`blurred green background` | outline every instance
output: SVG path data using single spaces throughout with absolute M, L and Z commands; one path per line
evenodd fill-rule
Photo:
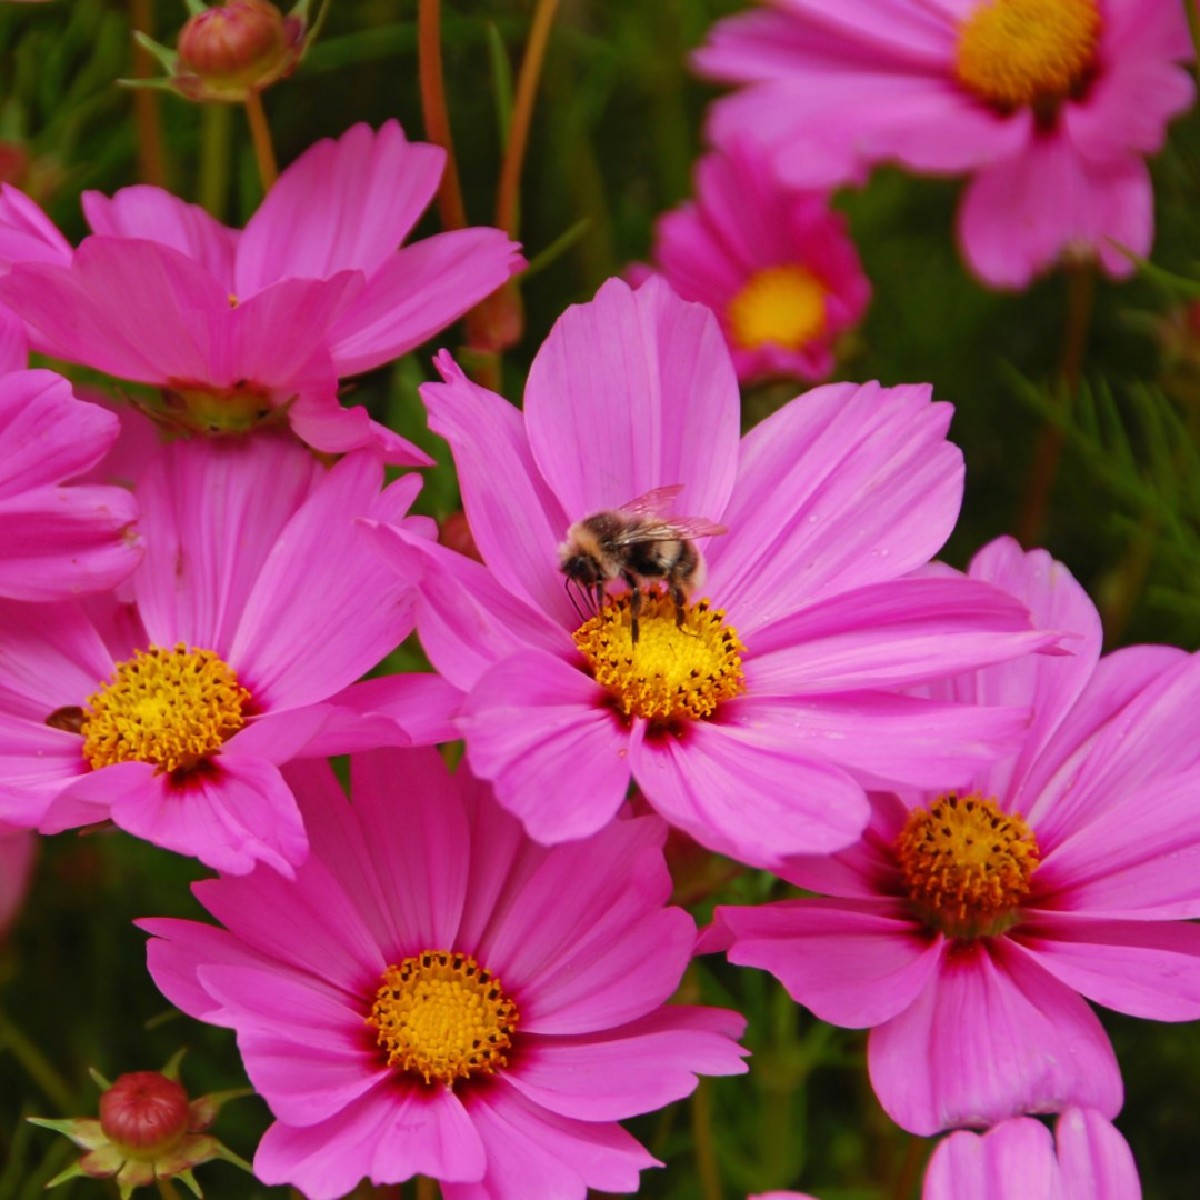
M 1200 290 L 1200 123 L 1194 113 L 1173 124 L 1169 146 L 1154 164 L 1158 230 L 1151 272 L 1121 286 L 1099 280 L 1080 393 L 1065 419 L 1058 376 L 1066 303 L 1065 279 L 1051 275 L 1020 296 L 984 291 L 960 265 L 950 233 L 959 184 L 878 171 L 865 188 L 841 195 L 875 292 L 869 314 L 838 369 L 841 378 L 928 382 L 957 409 L 952 435 L 965 450 L 968 472 L 964 513 L 946 555 L 959 566 L 986 540 L 1013 529 L 1030 461 L 1048 411 L 1066 420 L 1066 448 L 1041 542 L 1073 570 L 1103 608 L 1111 646 L 1135 640 L 1200 645 L 1200 456 L 1195 435 L 1200 394 L 1200 321 L 1192 334 L 1180 314 Z M 140 915 L 197 914 L 185 885 L 200 873 L 192 864 L 114 833 L 47 841 L 30 901 L 0 956 L 0 1200 L 29 1200 L 71 1157 L 67 1142 L 18 1118 L 95 1112 L 89 1064 L 107 1075 L 159 1066 L 185 1044 L 184 1082 L 194 1094 L 243 1082 L 232 1036 L 171 1014 L 144 972 L 143 937 L 129 923 Z M 654 217 L 687 196 L 710 89 L 688 76 L 684 58 L 715 18 L 741 6 L 724 0 L 562 0 L 542 80 L 522 188 L 521 236 L 530 259 L 565 239 L 570 243 L 524 283 L 525 337 L 503 359 L 505 391 L 516 400 L 531 357 L 561 310 L 649 251 Z M 823 1027 L 798 1010 L 769 977 L 705 960 L 692 983 L 706 1000 L 746 1011 L 754 1057 L 749 1078 L 706 1085 L 701 1105 L 711 1105 L 726 1195 L 800 1185 L 828 1200 L 902 1200 L 915 1194 L 927 1147 L 894 1130 L 872 1099 L 863 1064 L 864 1036 Z M 138 178 L 133 94 L 113 82 L 130 74 L 129 5 L 111 0 L 58 0 L 46 5 L 0 4 L 0 169 L 34 195 L 73 240 L 84 234 L 77 197 L 86 187 L 111 191 Z M 298 72 L 264 96 L 281 162 L 355 122 L 399 117 L 411 136 L 423 135 L 417 88 L 416 0 L 333 0 L 322 36 Z M 1127 1103 L 1119 1124 L 1134 1148 L 1148 1200 L 1191 1200 L 1200 1190 L 1200 1032 L 1193 1026 L 1157 1026 L 1102 1014 L 1126 1073 Z M 442 7 L 447 85 L 469 219 L 491 224 L 505 113 L 533 11 L 531 0 L 458 0 Z M 258 203 L 259 185 L 242 115 L 160 95 L 171 187 L 192 200 L 206 194 L 223 219 L 239 225 Z M 682 1105 L 633 1126 L 669 1169 L 644 1176 L 643 1196 L 690 1200 L 700 1194 L 691 1129 L 695 1106 Z M 358 381 L 355 397 L 420 441 L 425 436 L 415 386 L 427 377 L 430 348 Z M 268 1116 L 258 1099 L 227 1107 L 216 1130 L 248 1158 Z M 208 1195 L 233 1199 L 284 1195 L 217 1163 L 197 1173 Z M 440 517 L 457 505 L 444 447 L 431 441 L 438 458 L 422 504 Z M 181 0 L 149 4 L 158 36 L 170 44 L 186 12 Z M 791 397 L 797 389 L 775 386 L 745 394 L 748 424 Z M 768 878 L 739 879 L 739 900 L 783 894 Z M 104 1196 L 106 1184 L 71 1182 L 60 1195 Z M 200 176 L 204 151 L 227 171 Z M 449 329 L 435 344 L 458 347 L 461 334 Z

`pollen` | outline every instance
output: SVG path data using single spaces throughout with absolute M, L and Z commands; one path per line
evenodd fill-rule
M 912 810 L 895 846 L 911 904 L 919 916 L 935 928 L 952 937 L 992 936 L 1003 932 L 1017 922 L 1021 903 L 1029 893 L 1031 877 L 1039 862 L 1039 850 L 1033 833 L 1020 815 L 1003 813 L 993 800 L 974 795 L 963 797 L 950 793 L 926 808 Z
M 814 274 L 799 265 L 790 264 L 770 267 L 756 271 L 728 304 L 727 319 L 732 340 L 742 350 L 754 350 L 766 345 L 774 345 L 791 350 L 798 350 L 823 333 L 826 321 L 826 287 Z
M 239 684 L 235 672 L 212 651 L 192 649 L 180 642 L 173 650 L 152 647 L 117 665 L 113 679 L 88 699 L 81 723 L 84 756 L 95 770 L 125 761 L 151 762 L 162 772 L 191 769 L 212 755 L 243 726 L 251 694 Z
M 630 599 L 627 594 L 610 599 L 599 614 L 587 621 L 572 635 L 596 681 L 609 693 L 615 705 L 625 717 L 638 717 L 666 725 L 681 719 L 700 719 L 712 716 L 721 702 L 734 698 L 746 689 L 741 659 L 745 649 L 735 630 L 724 622 L 724 611 L 711 609 L 707 600 L 685 606 L 678 621 L 674 602 L 667 594 L 655 591 L 643 594 L 639 616 L 639 641 L 633 643 Z
M 377 1044 L 385 1055 L 388 1065 L 406 1074 L 452 1087 L 455 1081 L 490 1075 L 506 1066 L 519 1016 L 515 1003 L 504 994 L 500 981 L 469 955 L 441 950 L 428 950 L 386 968 L 366 1023 L 376 1031 Z
M 1041 118 L 1054 115 L 1060 103 L 1084 86 L 1095 66 L 1101 23 L 1097 0 L 992 0 L 975 9 L 960 27 L 956 71 L 959 82 L 983 101 L 1005 112 L 1030 105 Z

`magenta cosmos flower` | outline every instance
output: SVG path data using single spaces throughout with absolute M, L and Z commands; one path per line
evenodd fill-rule
M 425 464 L 428 458 L 398 435 L 369 420 L 365 409 L 340 406 L 336 381 L 398 357 L 439 331 L 510 277 L 522 262 L 514 244 L 499 230 L 479 228 L 447 232 L 398 250 L 436 191 L 446 158 L 440 147 L 407 141 L 393 120 L 376 132 L 358 124 L 336 141 L 318 141 L 284 172 L 242 232 L 222 226 L 199 208 L 157 188 L 135 185 L 110 198 L 86 192 L 82 203 L 93 232 L 74 253 L 9 188 L 0 211 L 0 259 L 13 263 L 10 276 L 0 281 L 0 300 L 24 318 L 36 349 L 125 379 L 161 387 L 163 414 L 201 430 L 240 431 L 284 414 L 296 434 L 321 451 L 340 452 L 375 444 L 395 463 Z
M 445 382 L 422 387 L 432 428 L 450 441 L 466 513 L 485 566 L 397 530 L 379 529 L 379 545 L 404 571 L 426 562 L 417 624 L 437 670 L 468 694 L 460 723 L 473 769 L 538 840 L 549 843 L 590 835 L 614 817 L 634 781 L 663 816 L 710 848 L 763 865 L 802 849 L 834 849 L 855 840 L 867 817 L 864 783 L 962 780 L 1023 722 L 1025 713 L 902 696 L 897 689 L 1044 645 L 1021 605 L 988 585 L 962 579 L 906 578 L 943 544 L 957 517 L 962 481 L 962 455 L 944 439 L 951 408 L 931 402 L 928 386 L 830 385 L 790 403 L 738 442 L 739 397 L 729 356 L 712 313 L 651 278 L 636 292 L 617 279 L 560 318 L 531 366 L 522 415 L 500 396 L 470 383 L 446 354 L 437 361 Z M 577 609 L 564 585 L 560 548 L 573 523 L 664 487 L 655 499 L 679 495 L 675 512 L 725 525 L 729 533 L 707 541 L 708 579 L 699 598 L 680 609 L 660 590 L 642 593 L 635 646 L 629 590 L 620 585 L 597 614 Z
M 64 482 L 87 472 L 103 458 L 119 435 L 117 415 L 75 396 L 68 381 L 47 370 L 12 370 L 0 374 L 0 597 L 30 602 L 60 599 L 108 589 L 129 575 L 141 560 L 142 545 L 133 527 L 138 514 L 137 501 L 127 489 L 108 486 L 63 486 Z
M 666 906 L 672 886 L 662 853 L 665 826 L 654 817 L 617 821 L 592 839 L 549 850 L 533 843 L 480 785 L 463 774 L 452 778 L 434 750 L 389 750 L 356 756 L 351 767 L 353 802 L 348 802 L 325 763 L 294 764 L 288 771 L 312 835 L 312 857 L 289 882 L 269 870 L 196 884 L 196 895 L 225 929 L 175 919 L 140 922 L 153 935 L 147 960 L 155 982 L 173 1003 L 198 1019 L 236 1029 L 245 1069 L 277 1119 L 257 1149 L 254 1172 L 266 1184 L 292 1183 L 312 1200 L 341 1198 L 365 1176 L 380 1185 L 422 1174 L 441 1181 L 444 1200 L 582 1200 L 588 1190 L 635 1192 L 640 1171 L 656 1161 L 615 1122 L 690 1094 L 698 1076 L 744 1072 L 738 1038 L 745 1021 L 732 1011 L 667 1005 L 692 955 L 696 929 L 686 911 Z
M 707 304 L 717 316 L 741 381 L 785 376 L 815 382 L 829 376 L 834 366 L 834 340 L 858 323 L 871 294 L 843 216 L 830 210 L 826 193 L 783 186 L 759 147 L 744 141 L 700 159 L 695 172 L 695 199 L 658 219 L 653 255 L 655 265 L 682 298 Z
M 1006 1121 L 981 1135 L 959 1130 L 942 1141 L 934 1151 L 927 1170 L 921 1200 L 1141 1200 L 1141 1188 L 1133 1157 L 1122 1135 L 1095 1110 L 1071 1108 L 1058 1118 L 1054 1135 L 1041 1122 L 1025 1116 Z
M 707 77 L 748 86 L 714 105 L 709 133 L 719 142 L 750 135 L 766 145 L 783 177 L 800 186 L 829 186 L 861 179 L 870 163 L 893 160 L 917 172 L 973 175 L 959 213 L 959 236 L 967 262 L 983 280 L 1001 287 L 1022 287 L 1065 253 L 1093 252 L 1111 276 L 1128 276 L 1134 267 L 1117 246 L 1147 255 L 1152 239 L 1152 186 L 1143 157 L 1160 149 L 1167 120 L 1190 105 L 1194 86 L 1179 64 L 1193 55 L 1181 0 L 841 0 L 780 0 L 768 10 L 737 15 L 718 23 L 694 62 Z
M 1074 632 L 1071 656 L 1033 656 L 962 677 L 950 689 L 959 699 L 1031 706 L 1032 722 L 1011 738 L 1007 754 L 956 792 L 872 795 L 872 821 L 860 844 L 831 858 L 795 858 L 779 873 L 818 896 L 751 908 L 718 908 L 705 947 L 728 947 L 731 961 L 770 970 L 796 1000 L 833 1025 L 871 1029 L 868 1053 L 871 1081 L 886 1111 L 899 1125 L 919 1135 L 1081 1104 L 1112 1118 L 1121 1107 L 1121 1081 L 1109 1041 L 1083 997 L 1133 1016 L 1169 1021 L 1200 1018 L 1200 927 L 1184 919 L 1200 916 L 1200 659 L 1167 646 L 1135 646 L 1098 660 L 1101 632 L 1095 608 L 1065 569 L 1040 551 L 1025 554 L 1010 540 L 1000 540 L 975 557 L 970 576 L 1001 585 L 1029 606 L 1040 626 Z
M 177 443 L 163 449 L 138 483 L 147 555 L 128 583 L 132 604 L 108 596 L 85 603 L 0 606 L 0 818 L 49 833 L 109 819 L 130 833 L 228 872 L 246 872 L 258 861 L 288 872 L 308 853 L 303 822 L 278 766 L 300 752 L 324 753 L 406 736 L 389 717 L 388 701 L 408 702 L 416 736 L 453 734 L 445 719 L 458 694 L 432 677 L 406 676 L 390 694 L 388 680 L 372 680 L 365 695 L 341 693 L 409 634 L 414 582 L 380 564 L 360 541 L 359 518 L 398 520 L 416 535 L 432 535 L 432 521 L 403 518 L 420 480 L 407 475 L 381 492 L 382 463 L 373 452 L 359 451 L 327 470 L 293 440 L 260 435 L 235 442 Z

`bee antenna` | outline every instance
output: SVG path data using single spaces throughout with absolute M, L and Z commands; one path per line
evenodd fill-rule
M 572 586 L 573 581 L 568 577 L 565 581 L 565 590 L 567 595 L 578 618 L 581 622 L 586 620 L 586 615 L 581 609 L 575 591 Z

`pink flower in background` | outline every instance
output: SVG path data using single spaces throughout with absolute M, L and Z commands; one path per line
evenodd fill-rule
M 885 1110 L 900 1126 L 923 1136 L 958 1125 L 985 1125 L 1016 1115 L 1084 1105 L 1112 1118 L 1121 1106 L 1121 1080 L 1109 1041 L 1084 998 L 1137 1017 L 1176 1022 L 1200 1017 L 1200 903 L 1200 725 L 1200 659 L 1171 647 L 1138 645 L 1098 659 L 1102 630 L 1094 607 L 1065 569 L 1040 550 L 1026 554 L 1005 538 L 976 555 L 969 574 L 998 584 L 1029 605 L 1039 626 L 1074 632 L 1073 656 L 1033 656 L 962 677 L 949 691 L 960 700 L 1032 706 L 1032 723 L 1012 737 L 1007 754 L 956 793 L 873 794 L 871 823 L 860 845 L 828 858 L 795 858 L 779 873 L 819 897 L 749 908 L 719 907 L 703 946 L 729 949 L 730 961 L 768 970 L 823 1021 L 868 1029 L 871 1080 Z
M 870 289 L 842 215 L 829 210 L 827 194 L 782 186 L 756 144 L 746 140 L 701 158 L 695 170 L 695 199 L 658 219 L 653 256 L 655 266 L 682 298 L 706 304 L 717 316 L 741 381 L 787 376 L 812 382 L 828 377 L 834 366 L 834 341 L 858 322 L 869 301 Z
M 966 580 L 910 577 L 942 544 L 957 518 L 962 482 L 962 455 L 945 438 L 950 406 L 931 403 L 928 386 L 830 385 L 794 401 L 739 440 L 739 400 L 732 365 L 713 314 L 652 278 L 635 291 L 617 279 L 560 318 L 531 366 L 522 415 L 500 396 L 470 383 L 445 353 L 437 361 L 445 382 L 422 387 L 432 428 L 450 441 L 467 516 L 484 565 L 398 530 L 378 529 L 379 547 L 404 571 L 424 570 L 417 618 L 423 643 L 437 669 L 468 694 L 460 723 L 473 771 L 494 783 L 499 801 L 546 844 L 587 836 L 614 818 L 633 780 L 660 814 L 708 847 L 760 865 L 792 852 L 843 847 L 858 836 L 868 815 L 863 786 L 888 779 L 934 787 L 965 779 L 1024 723 L 1025 713 L 901 696 L 899 688 L 1029 651 L 1052 640 L 1030 630 L 1024 607 L 988 585 Z M 672 511 L 728 526 L 728 534 L 707 540 L 708 581 L 682 613 L 658 590 L 643 597 L 636 647 L 628 594 L 614 594 L 595 616 L 576 610 L 564 585 L 559 548 L 573 523 L 659 488 L 680 493 Z
M 178 920 L 148 920 L 150 974 L 169 1000 L 199 1020 L 234 1028 L 247 1074 L 276 1117 L 254 1156 L 255 1174 L 266 1184 L 292 1183 L 312 1200 L 341 1198 L 365 1176 L 380 1185 L 422 1174 L 440 1180 L 444 1200 L 582 1200 L 588 1190 L 635 1192 L 641 1170 L 657 1163 L 617 1122 L 688 1095 L 701 1075 L 728 1075 L 745 1071 L 737 1039 L 745 1021 L 730 1011 L 667 1004 L 691 957 L 696 930 L 687 912 L 666 906 L 672 885 L 661 851 L 665 827 L 653 817 L 616 822 L 590 840 L 548 850 L 533 843 L 466 772 L 450 777 L 435 751 L 379 751 L 352 759 L 350 803 L 324 763 L 294 764 L 288 772 L 312 836 L 312 856 L 291 882 L 269 871 L 199 883 L 195 894 L 225 928 Z
M 6 936 L 20 911 L 31 881 L 37 853 L 37 835 L 27 830 L 13 828 L 0 821 L 0 941 Z
M 336 453 L 375 444 L 394 462 L 423 465 L 429 460 L 406 440 L 370 420 L 363 408 L 342 408 L 337 399 L 338 379 L 382 364 L 418 346 L 508 279 L 521 264 L 518 248 L 499 230 L 478 228 L 443 233 L 398 250 L 436 191 L 446 157 L 440 147 L 407 141 L 393 120 L 376 132 L 358 124 L 336 141 L 318 141 L 284 172 L 243 232 L 224 227 L 199 208 L 149 185 L 126 188 L 110 198 L 87 192 L 82 203 L 94 234 L 75 251 L 53 239 L 22 197 L 7 188 L 0 212 L 0 261 L 13 263 L 9 277 L 0 280 L 0 300 L 24 318 L 36 349 L 125 379 L 160 386 L 166 413 L 200 430 L 238 431 L 283 414 L 297 435 L 318 449 Z
M 1132 1154 L 1123 1137 L 1103 1116 L 1093 1110 L 1073 1108 L 1059 1116 L 1053 1138 L 1048 1127 L 1027 1116 L 1008 1120 L 981 1135 L 958 1130 L 939 1143 L 930 1161 L 923 1186 L 922 1200 L 1141 1200 L 1141 1188 Z
M 262 435 L 241 441 L 176 443 L 163 449 L 138 481 L 147 555 L 128 583 L 133 605 L 107 597 L 84 603 L 0 606 L 0 818 L 49 833 L 110 819 L 128 832 L 224 871 L 245 872 L 261 861 L 288 872 L 307 855 L 306 830 L 278 766 L 300 753 L 329 753 L 406 737 L 406 728 L 431 739 L 453 735 L 447 717 L 459 694 L 429 675 L 372 681 L 365 693 L 346 690 L 412 630 L 413 581 L 385 567 L 361 542 L 358 519 L 393 520 L 420 536 L 433 536 L 433 522 L 403 517 L 421 482 L 411 474 L 380 491 L 384 471 L 377 455 L 359 451 L 326 470 L 296 441 Z
M 839 0 L 788 0 L 766 10 L 738 14 L 718 23 L 693 61 L 706 77 L 747 86 L 714 104 L 708 132 L 718 144 L 750 136 L 765 145 L 782 177 L 797 186 L 826 187 L 861 180 L 870 164 L 891 160 L 920 173 L 972 175 L 959 214 L 959 235 L 966 261 L 985 282 L 1018 289 L 1065 254 L 1095 253 L 1110 276 L 1127 277 L 1134 267 L 1118 246 L 1146 256 L 1152 241 L 1152 191 L 1144 156 L 1159 150 L 1168 120 L 1191 105 L 1194 88 L 1181 64 L 1193 56 L 1181 0 Z
M 118 436 L 118 418 L 101 407 L 76 398 L 68 381 L 46 370 L 0 369 L 0 597 L 31 602 L 60 599 L 109 589 L 130 574 L 141 560 L 142 545 L 133 528 L 138 512 L 137 500 L 125 488 L 106 486 L 62 486 L 64 481 L 81 476 L 102 459 Z M 0 328 L 0 358 L 7 358 L 11 345 Z

